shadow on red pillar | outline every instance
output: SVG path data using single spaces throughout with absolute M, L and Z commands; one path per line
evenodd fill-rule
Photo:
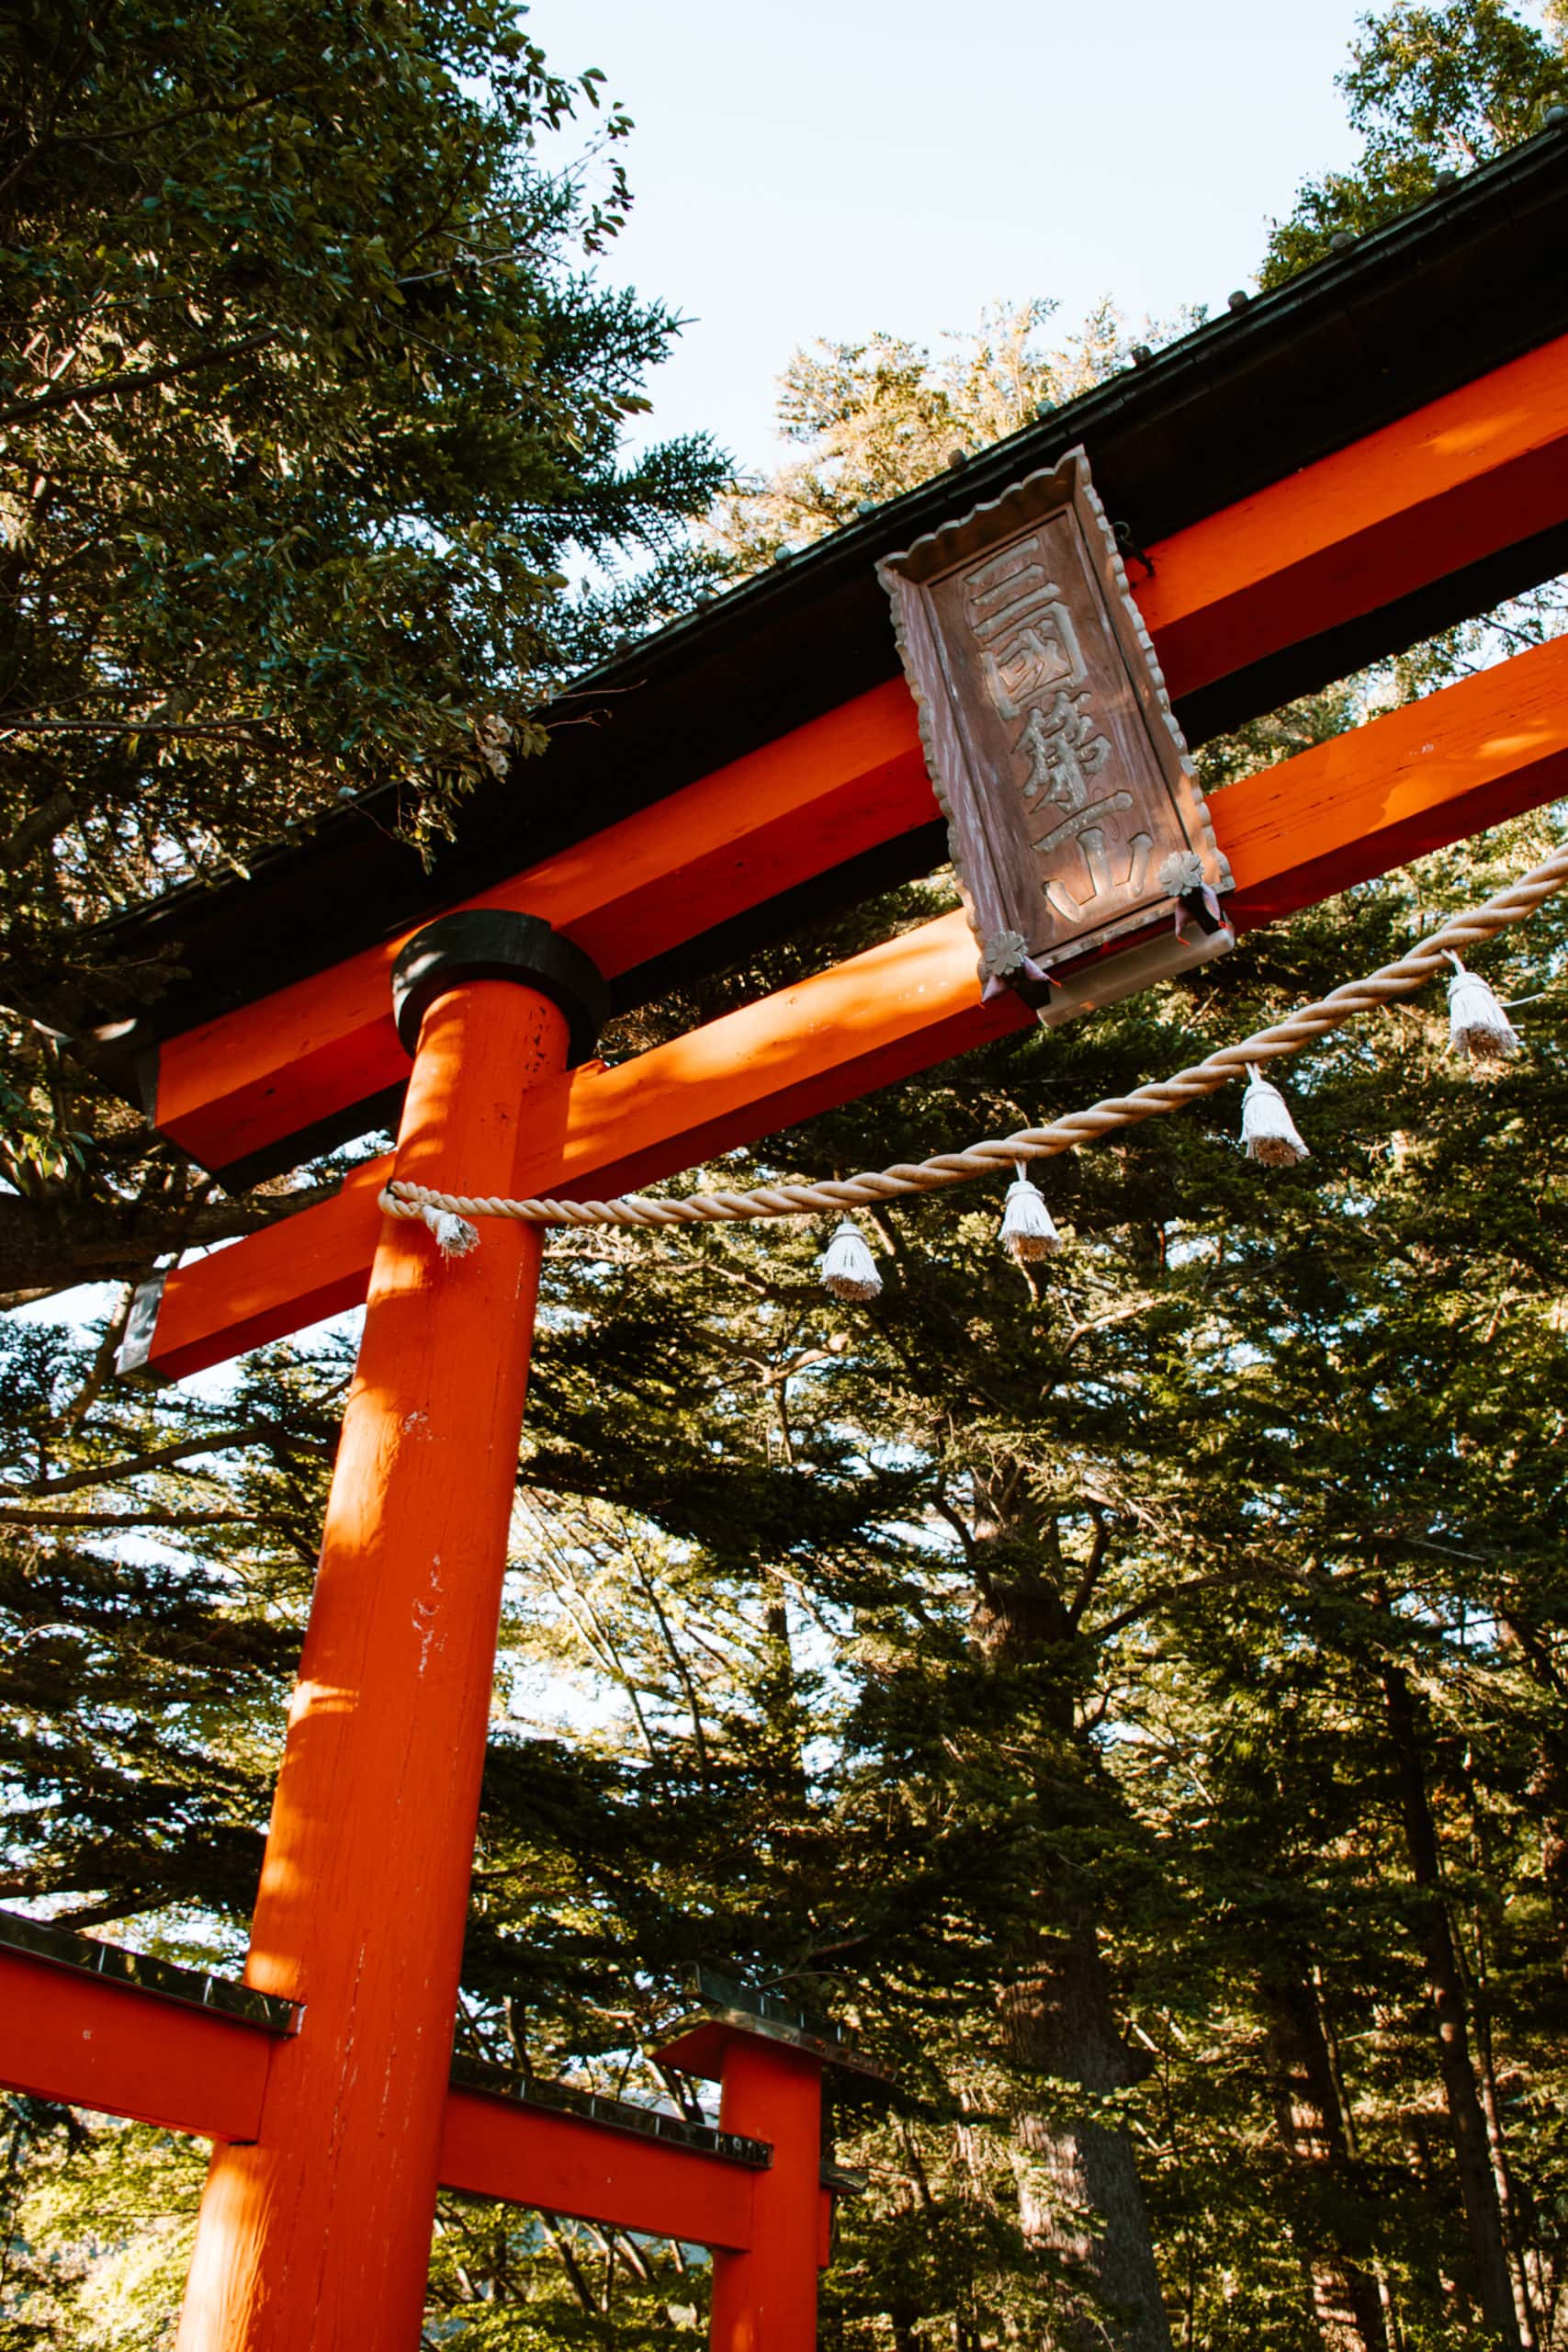
M 819 2058 L 772 2040 L 738 2032 L 728 2039 L 722 2057 L 720 2128 L 773 2143 L 773 2165 L 754 2181 L 753 2245 L 744 2253 L 715 2252 L 709 2352 L 815 2352 L 821 2228 L 821 2168 L 822 2064 Z
M 541 1248 L 539 1229 L 491 1220 L 474 1254 L 445 1261 L 423 1224 L 387 1220 L 375 1262 L 362 1343 L 333 1480 L 316 1589 L 270 1826 L 246 1981 L 305 2007 L 301 2033 L 275 2050 L 256 2143 L 214 2150 L 178 2339 L 178 2352 L 410 2352 L 419 2346 L 457 1985 Z M 510 1193 L 528 1121 L 528 1084 L 565 1066 L 569 1024 L 549 999 L 514 982 L 487 979 L 453 987 L 425 1012 L 400 1136 L 398 1174 L 471 1193 Z

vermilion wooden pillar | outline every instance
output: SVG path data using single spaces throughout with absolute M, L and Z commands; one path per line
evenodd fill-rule
M 363 1340 L 333 1481 L 317 1584 L 270 1826 L 246 1981 L 306 2006 L 301 2033 L 275 2050 L 256 2143 L 214 2151 L 177 2345 L 189 2352 L 417 2352 L 501 1596 L 541 1249 L 538 1230 L 491 1221 L 473 1255 L 444 1261 L 423 1224 L 387 1220 L 375 1263 Z M 568 1057 L 569 1020 L 550 997 L 515 978 L 477 978 L 517 959 L 427 956 L 414 1017 L 424 1008 L 396 1159 L 400 1174 L 464 1191 L 508 1193 L 528 1123 L 529 1082 L 559 1070 Z
M 821 2219 L 821 2059 L 773 2040 L 738 2031 L 727 2041 L 722 2062 L 720 2122 L 724 2130 L 772 2142 L 773 2164 L 755 2179 L 752 2246 L 743 2254 L 715 2250 L 709 2352 L 815 2352 Z

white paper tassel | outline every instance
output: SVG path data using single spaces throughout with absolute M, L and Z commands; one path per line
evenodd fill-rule
M 1497 1063 L 1518 1051 L 1520 1042 L 1504 1007 L 1484 978 L 1466 968 L 1457 956 L 1445 950 L 1455 969 L 1448 983 L 1451 1049 L 1476 1063 Z
M 463 1258 L 478 1247 L 480 1237 L 477 1227 L 466 1219 L 447 1211 L 426 1205 L 421 1209 L 422 1219 L 434 1236 L 443 1259 Z
M 857 1225 L 848 1217 L 840 1225 L 819 1263 L 822 1285 L 840 1300 L 866 1303 L 880 1295 L 883 1286 L 874 1258 Z
M 1042 1260 L 1055 1255 L 1063 1244 L 1043 1197 L 1020 1164 L 1018 1176 L 1008 1190 L 999 1238 L 1019 1263 Z
M 1248 1157 L 1265 1165 L 1284 1166 L 1297 1163 L 1311 1156 L 1293 1122 L 1287 1102 L 1279 1089 L 1264 1078 L 1258 1066 L 1247 1065 L 1249 1083 L 1243 1100 L 1242 1139 Z

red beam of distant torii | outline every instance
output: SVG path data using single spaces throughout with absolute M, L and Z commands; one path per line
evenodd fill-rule
M 812 2214 L 818 2267 L 829 2261 L 833 2197 L 820 2156 L 819 2080 L 825 2066 L 860 2062 L 818 2036 L 734 2005 L 733 1989 L 726 2007 L 673 2036 L 660 2055 L 670 2066 L 728 2082 L 731 2112 L 750 2103 L 782 2136 L 767 2142 L 551 2086 L 533 2086 L 496 2067 L 457 2064 L 445 2098 L 437 2172 L 443 2186 L 635 2233 L 707 2246 L 721 2263 L 762 2258 L 779 2226 L 778 2205 Z M 260 2136 L 274 2054 L 305 2022 L 296 2006 L 0 1913 L 0 2082 L 39 2098 L 80 2106 L 182 2133 L 243 2146 Z
M 711 2344 L 719 2352 L 811 2352 L 822 2231 L 815 2056 L 737 2029 L 720 2051 L 688 2037 L 685 2061 L 722 2072 L 721 2129 L 773 2149 L 743 2194 L 714 2152 L 649 2148 L 644 2164 L 451 2083 L 450 2050 L 505 1551 L 543 1237 L 536 1227 L 496 1224 L 474 1257 L 444 1264 L 422 1228 L 375 1215 L 383 1163 L 330 1204 L 171 1276 L 141 1350 L 152 1368 L 176 1374 L 366 1295 L 365 1329 L 332 1486 L 319 1575 L 276 1797 L 244 1979 L 299 2030 L 203 2014 L 143 2026 L 157 1993 L 76 1981 L 68 1964 L 14 1951 L 0 1957 L 0 1989 L 25 1990 L 37 2028 L 31 2049 L 0 2039 L 0 2074 L 24 2086 L 209 2133 L 215 2142 L 178 2352 L 413 2352 L 439 2181 L 572 2211 L 573 2165 L 601 2166 L 593 2210 L 624 2227 L 694 2229 L 717 2249 Z M 473 1193 L 590 1193 L 641 1183 L 1028 1021 L 1013 997 L 981 1006 L 963 919 L 931 925 L 615 1071 L 570 1051 L 613 972 L 931 818 L 904 687 L 884 686 L 560 855 L 495 882 L 429 931 L 411 1074 L 392 1166 L 398 1177 Z M 1568 343 L 1540 345 L 1159 544 L 1141 606 L 1178 690 L 1370 613 L 1568 518 Z M 1230 789 L 1212 811 L 1239 921 L 1262 922 L 1565 789 L 1568 658 L 1548 646 Z M 155 1119 L 209 1166 L 233 1165 L 374 1094 L 397 1069 L 387 996 L 397 939 L 164 1042 Z M 1049 1015 L 1105 1000 L 1128 983 L 1114 954 L 1064 979 Z

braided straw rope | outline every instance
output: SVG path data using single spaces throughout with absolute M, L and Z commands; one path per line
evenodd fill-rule
M 660 1199 L 634 1195 L 609 1202 L 463 1196 L 394 1179 L 378 1197 L 383 1211 L 396 1217 L 420 1218 L 426 1207 L 471 1219 L 495 1216 L 558 1227 L 660 1227 L 813 1216 L 894 1200 L 1008 1171 L 1014 1164 L 1065 1154 L 1119 1128 L 1180 1108 L 1246 1074 L 1247 1068 L 1290 1055 L 1357 1015 L 1416 990 L 1439 970 L 1450 954 L 1484 941 L 1526 918 L 1568 881 L 1567 844 L 1479 907 L 1451 920 L 1407 955 L 1170 1077 L 1051 1122 L 913 1164 L 903 1163 L 841 1180 Z

